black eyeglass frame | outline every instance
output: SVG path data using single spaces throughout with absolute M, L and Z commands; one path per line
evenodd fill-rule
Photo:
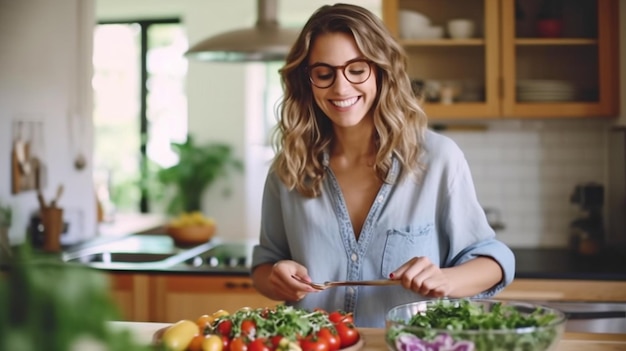
M 349 61 L 344 65 L 334 66 L 324 63 L 316 63 L 310 66 L 306 67 L 306 72 L 310 81 L 312 85 L 320 89 L 326 89 L 330 87 L 335 83 L 337 76 L 337 71 L 341 70 L 342 73 L 346 80 L 352 84 L 362 84 L 368 80 L 371 76 L 373 70 L 372 67 L 373 61 L 363 58 L 358 58 Z M 360 82 L 354 82 L 349 79 L 345 71 L 347 67 L 356 62 L 363 62 L 367 63 L 369 70 L 367 77 Z M 313 79 L 311 76 L 312 70 L 317 67 L 327 67 L 333 72 L 333 76 L 331 82 L 326 86 L 320 86 L 314 83 Z

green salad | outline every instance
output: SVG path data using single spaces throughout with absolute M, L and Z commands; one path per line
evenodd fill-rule
M 396 320 L 388 325 L 387 336 L 387 343 L 398 351 L 441 351 L 445 350 L 458 351 L 485 350 L 528 350 L 539 351 L 548 350 L 558 338 L 563 328 L 564 318 L 562 314 L 546 308 L 525 304 L 505 303 L 496 301 L 463 299 L 453 300 L 442 299 L 412 304 L 417 307 L 417 312 L 408 320 Z

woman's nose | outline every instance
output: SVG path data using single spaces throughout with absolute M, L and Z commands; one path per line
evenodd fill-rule
M 333 84 L 331 87 L 334 91 L 336 91 L 340 92 L 346 89 L 351 87 L 352 83 L 349 82 L 346 78 L 341 72 L 337 72 L 337 75 Z

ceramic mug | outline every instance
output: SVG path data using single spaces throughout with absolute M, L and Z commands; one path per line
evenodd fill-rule
M 563 26 L 562 20 L 558 19 L 542 19 L 537 22 L 537 36 L 544 38 L 556 38 L 561 37 L 562 33 L 562 24 Z
M 447 27 L 448 33 L 451 38 L 456 39 L 465 39 L 473 37 L 475 32 L 475 25 L 473 21 L 469 19 L 453 19 L 447 22 Z

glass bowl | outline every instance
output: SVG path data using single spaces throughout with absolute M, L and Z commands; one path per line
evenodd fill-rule
M 386 314 L 386 327 L 385 340 L 390 351 L 505 351 L 521 350 L 544 351 L 555 350 L 565 328 L 566 316 L 561 311 L 544 306 L 529 303 L 479 299 L 435 299 L 415 302 L 394 307 Z

